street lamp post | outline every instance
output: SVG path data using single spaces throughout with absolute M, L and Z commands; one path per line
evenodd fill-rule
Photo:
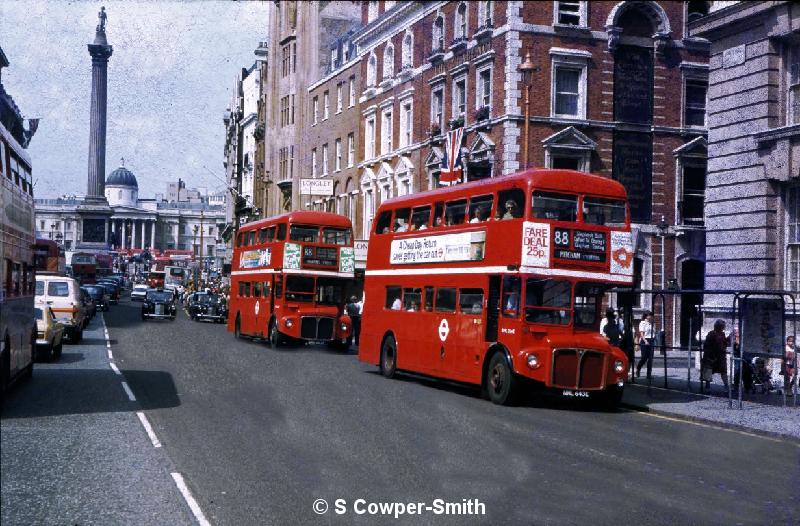
M 669 226 L 663 214 L 660 220 L 656 225 L 657 231 L 657 235 L 660 239 L 661 257 L 660 255 L 661 272 L 660 287 L 662 298 L 664 293 L 666 280 L 665 279 L 665 240 L 668 234 Z M 666 302 L 662 300 L 661 324 L 662 346 L 662 350 L 664 350 L 664 365 L 665 373 L 664 375 L 665 389 L 667 385 L 667 364 L 665 351 L 666 347 L 666 307 Z M 674 302 L 674 293 L 671 296 Z M 673 304 L 673 312 L 674 310 L 674 303 Z
M 523 169 L 529 168 L 529 134 L 530 112 L 530 94 L 532 77 L 534 72 L 539 70 L 531 60 L 530 52 L 527 51 L 524 62 L 517 67 L 521 73 L 525 91 L 525 116 L 524 139 Z
M 205 211 L 201 210 L 200 215 L 200 245 L 199 249 L 200 261 L 200 267 L 202 273 L 204 266 L 203 252 L 204 236 L 203 228 L 204 212 Z

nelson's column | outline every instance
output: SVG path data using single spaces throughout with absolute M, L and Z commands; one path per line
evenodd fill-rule
M 77 244 L 78 248 L 95 249 L 104 249 L 108 246 L 110 218 L 112 211 L 105 197 L 105 172 L 107 89 L 107 65 L 114 48 L 107 42 L 105 31 L 107 15 L 103 6 L 98 15 L 99 20 L 93 43 L 87 45 L 92 61 L 92 84 L 90 114 L 90 136 L 88 162 L 88 181 L 87 194 L 84 202 L 79 208 L 82 220 L 82 234 Z

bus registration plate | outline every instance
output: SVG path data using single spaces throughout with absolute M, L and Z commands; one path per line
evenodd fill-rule
M 589 398 L 590 394 L 586 391 L 580 391 L 564 389 L 563 391 L 562 389 L 562 396 L 568 397 Z

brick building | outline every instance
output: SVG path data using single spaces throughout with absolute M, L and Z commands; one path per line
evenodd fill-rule
M 372 215 L 382 199 L 437 187 L 444 143 L 443 131 L 463 124 L 465 131 L 462 149 L 465 180 L 502 176 L 522 169 L 527 145 L 530 166 L 573 168 L 612 177 L 622 182 L 629 191 L 637 252 L 636 263 L 642 289 L 674 285 L 690 288 L 702 287 L 705 260 L 702 204 L 705 181 L 706 132 L 704 119 L 707 79 L 708 41 L 688 36 L 687 21 L 707 14 L 708 2 L 594 2 L 572 1 L 540 2 L 381 2 L 362 4 L 363 29 L 353 38 L 361 64 L 361 158 L 359 164 L 360 230 L 367 239 Z M 528 54 L 537 68 L 531 80 L 529 139 L 524 138 L 525 90 L 519 66 Z M 677 299 L 674 313 L 668 305 L 672 338 L 686 339 L 689 329 L 680 325 L 699 298 L 688 298 L 683 309 Z M 647 295 L 638 299 L 638 313 L 653 306 Z
M 711 40 L 708 116 L 708 187 L 706 199 L 707 256 L 706 289 L 775 289 L 800 290 L 800 131 L 800 6 L 792 2 L 717 2 L 711 14 L 692 23 L 692 34 Z M 721 312 L 730 309 L 730 298 L 708 298 L 709 307 Z

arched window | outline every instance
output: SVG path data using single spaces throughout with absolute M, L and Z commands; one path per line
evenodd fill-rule
M 413 68 L 413 36 L 410 32 L 405 35 L 403 39 L 402 50 L 402 68 L 404 69 Z
M 487 0 L 480 0 L 478 7 L 478 26 L 484 28 L 492 26 L 492 18 L 491 1 Z
M 375 86 L 376 82 L 377 74 L 377 61 L 376 57 L 373 52 L 368 59 L 367 70 L 367 86 L 371 87 Z
M 444 19 L 440 14 L 434 22 L 432 35 L 433 37 L 433 41 L 432 43 L 434 51 L 439 51 L 444 49 Z
M 384 51 L 383 64 L 383 79 L 391 79 L 394 75 L 394 49 L 392 44 L 388 43 Z
M 456 40 L 461 39 L 467 39 L 467 4 L 462 2 L 458 7 L 456 11 L 455 22 L 455 36 Z

